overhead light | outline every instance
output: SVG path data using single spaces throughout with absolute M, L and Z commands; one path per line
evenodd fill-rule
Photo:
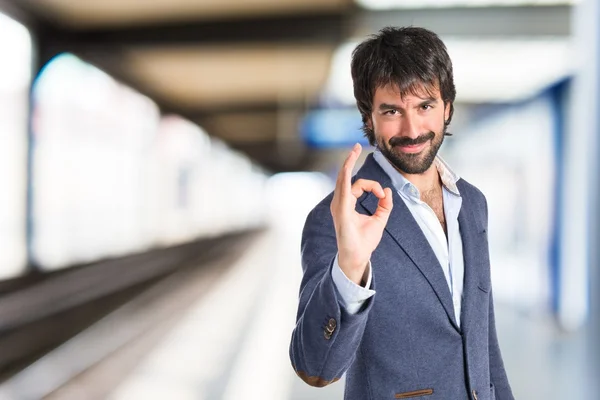
M 569 39 L 561 38 L 507 38 L 487 39 L 446 37 L 444 40 L 453 63 L 454 76 L 457 93 L 457 102 L 474 103 L 487 103 L 512 102 L 530 98 L 554 83 L 569 76 L 574 68 Z M 332 60 L 330 74 L 322 97 L 324 105 L 341 106 L 350 106 L 355 104 L 350 68 L 351 54 L 358 42 L 352 42 L 341 45 L 336 51 Z
M 514 6 L 538 6 L 561 5 L 570 5 L 575 4 L 578 0 L 356 0 L 357 3 L 364 8 L 374 10 L 405 9 L 438 8 L 467 7 Z

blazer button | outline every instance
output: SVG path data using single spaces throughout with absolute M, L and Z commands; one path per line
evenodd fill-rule
M 335 330 L 335 329 L 337 325 L 336 320 L 334 318 L 330 318 L 327 325 L 331 330 Z
M 326 329 L 324 332 L 324 337 L 326 340 L 330 340 L 331 338 L 331 333 L 329 333 Z
M 477 394 L 475 390 L 473 388 L 472 392 L 473 398 L 474 400 L 478 400 Z

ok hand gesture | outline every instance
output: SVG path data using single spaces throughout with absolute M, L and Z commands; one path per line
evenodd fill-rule
M 358 179 L 353 185 L 351 181 L 352 171 L 361 152 L 361 146 L 356 144 L 345 161 L 338 175 L 330 209 L 332 214 L 336 233 L 338 252 L 338 262 L 345 275 L 354 282 L 360 285 L 363 278 L 372 253 L 379 244 L 393 206 L 391 189 L 382 187 L 377 181 Z M 377 209 L 373 215 L 363 215 L 355 211 L 356 200 L 367 190 L 379 198 Z

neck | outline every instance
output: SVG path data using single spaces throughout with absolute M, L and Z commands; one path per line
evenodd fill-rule
M 402 171 L 399 171 L 406 179 L 416 186 L 420 193 L 424 193 L 430 191 L 435 188 L 441 186 L 440 177 L 437 168 L 433 162 L 429 169 L 423 173 L 419 174 L 408 174 Z

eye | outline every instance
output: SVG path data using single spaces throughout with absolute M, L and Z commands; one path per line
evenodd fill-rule
M 392 109 L 388 110 L 387 110 L 382 114 L 387 115 L 394 115 L 398 114 L 398 110 Z
M 433 108 L 432 105 L 428 104 L 424 104 L 426 105 L 422 105 L 421 108 L 421 109 L 425 111 Z

